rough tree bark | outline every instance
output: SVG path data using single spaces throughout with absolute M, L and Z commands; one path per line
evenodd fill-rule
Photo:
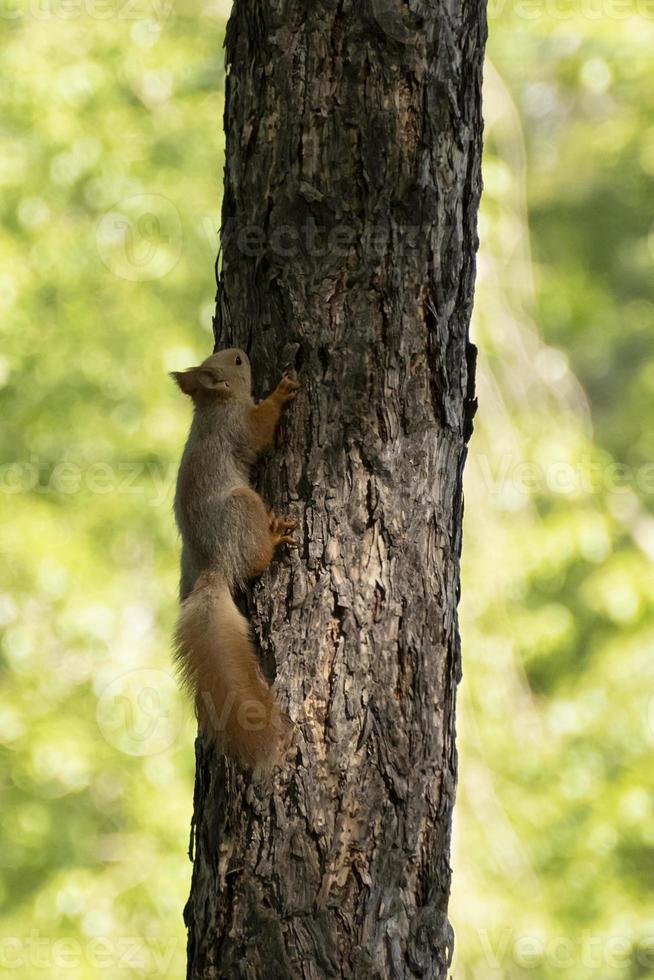
M 253 360 L 257 395 L 267 394 L 293 356 L 304 389 L 287 414 L 277 454 L 263 465 L 259 483 L 266 500 L 301 519 L 300 549 L 277 562 L 244 600 L 278 697 L 295 724 L 295 743 L 272 780 L 258 785 L 197 742 L 192 888 L 187 909 L 190 978 L 446 978 L 454 940 L 448 918 L 450 826 L 456 785 L 455 693 L 461 670 L 457 617 L 462 511 L 462 473 L 474 410 L 474 347 L 467 341 L 474 282 L 481 146 L 481 73 L 486 30 L 484 5 L 470 0 L 267 0 L 236 0 L 227 30 L 226 159 L 221 273 L 215 322 L 217 343 L 244 346 Z

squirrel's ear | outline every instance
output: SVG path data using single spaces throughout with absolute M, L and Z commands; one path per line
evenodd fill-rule
M 196 367 L 185 371 L 179 372 L 175 371 L 170 373 L 171 378 L 175 381 L 183 393 L 191 396 L 197 391 L 198 381 L 197 383 Z
M 200 390 L 212 391 L 217 394 L 228 394 L 230 390 L 230 386 L 228 382 L 218 379 L 212 371 L 208 369 L 199 367 L 195 367 L 182 372 L 171 372 L 171 376 L 184 393 L 192 397 L 198 394 Z

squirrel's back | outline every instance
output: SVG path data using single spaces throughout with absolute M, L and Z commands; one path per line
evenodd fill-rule
M 249 470 L 254 457 L 247 440 L 248 403 L 240 399 L 231 399 L 225 403 L 196 408 L 190 432 L 183 453 L 177 478 L 174 506 L 175 518 L 187 552 L 188 563 L 202 570 L 216 551 L 216 542 L 228 545 L 229 529 L 223 526 L 226 517 L 224 504 L 235 488 L 249 484 Z
M 175 503 L 176 510 L 186 496 L 185 480 L 192 476 L 195 485 L 230 488 L 249 481 L 249 469 L 255 457 L 248 444 L 248 411 L 250 404 L 240 399 L 230 399 L 229 401 L 195 408 L 192 424 L 183 452 L 178 475 Z

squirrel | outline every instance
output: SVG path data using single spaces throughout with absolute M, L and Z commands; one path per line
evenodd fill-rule
M 183 685 L 193 696 L 201 732 L 228 756 L 253 771 L 269 768 L 277 757 L 280 737 L 288 725 L 262 675 L 246 621 L 234 603 L 233 591 L 267 569 L 279 544 L 296 545 L 292 532 L 298 523 L 291 518 L 277 516 L 249 484 L 249 471 L 257 455 L 272 444 L 283 406 L 297 396 L 300 384 L 285 374 L 271 395 L 256 405 L 251 394 L 251 370 L 248 356 L 240 349 L 226 349 L 212 355 L 198 366 L 171 375 L 183 393 L 191 397 L 195 409 L 178 474 L 173 512 L 182 538 L 180 594 L 180 611 L 175 633 L 175 657 Z

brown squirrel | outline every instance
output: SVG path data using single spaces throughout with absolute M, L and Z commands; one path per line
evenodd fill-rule
M 264 768 L 274 761 L 285 722 L 270 689 L 260 671 L 246 621 L 233 602 L 232 591 L 263 572 L 271 562 L 276 547 L 282 543 L 296 544 L 291 534 L 297 523 L 294 519 L 275 516 L 249 484 L 249 470 L 257 454 L 271 445 L 283 406 L 297 395 L 299 383 L 285 375 L 269 397 L 255 405 L 251 393 L 251 369 L 247 355 L 240 349 L 226 349 L 209 357 L 199 366 L 171 374 L 182 391 L 193 399 L 194 415 L 178 473 L 174 510 L 182 541 L 180 595 L 181 608 L 175 634 L 176 658 L 183 683 L 193 695 L 202 732 L 228 755 L 251 769 Z

